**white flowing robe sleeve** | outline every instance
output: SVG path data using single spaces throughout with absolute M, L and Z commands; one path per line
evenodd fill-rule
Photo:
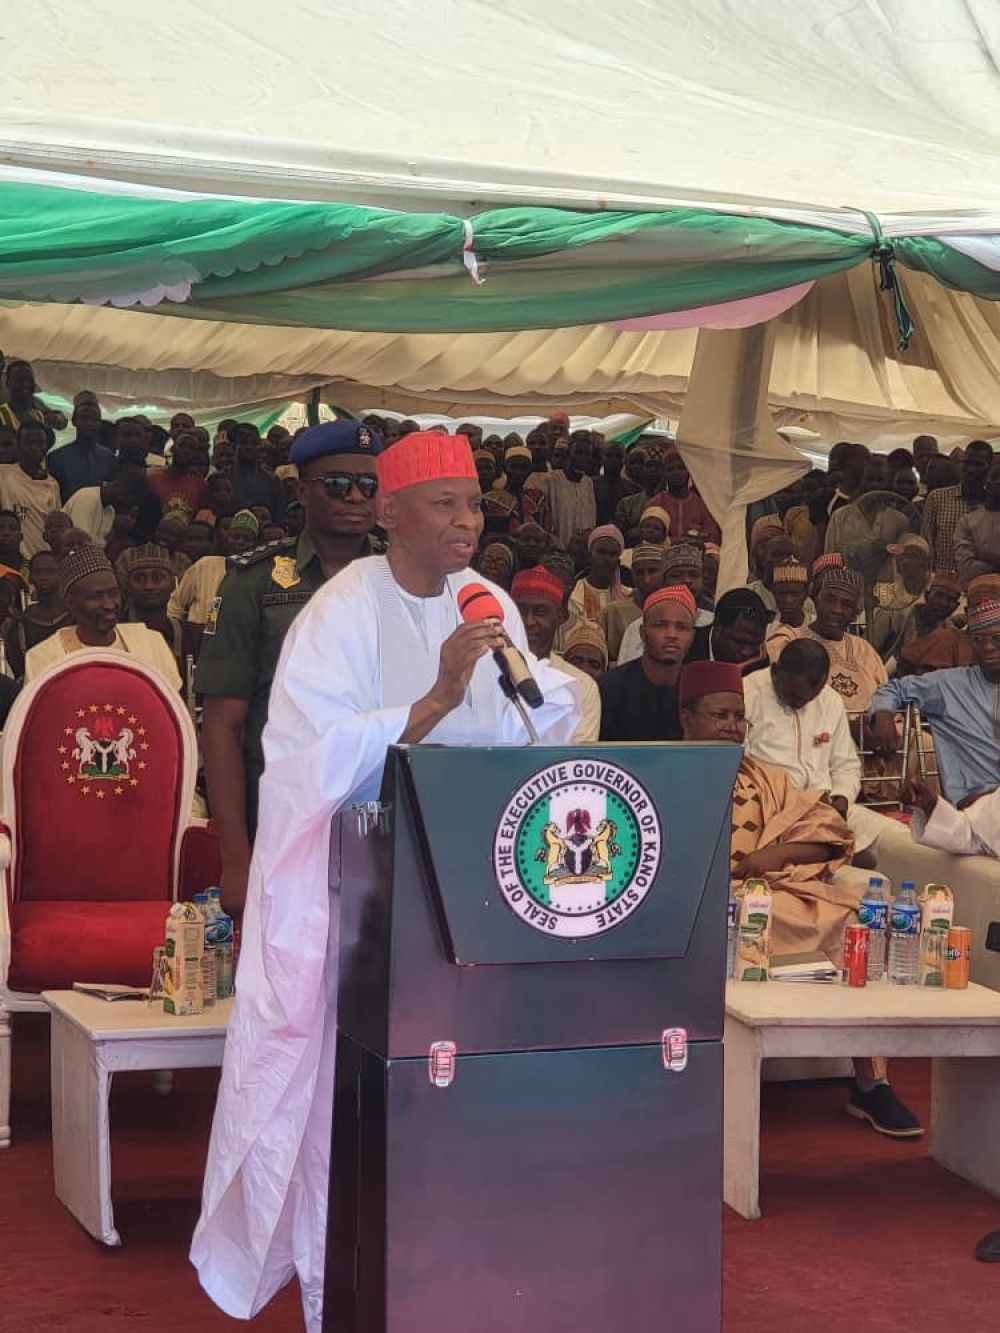
M 995 858 L 1000 857 L 1000 791 L 996 791 L 981 798 L 965 810 L 960 811 L 943 798 L 939 797 L 930 818 L 917 808 L 912 812 L 911 829 L 914 840 L 921 844 L 960 855 L 983 855 Z

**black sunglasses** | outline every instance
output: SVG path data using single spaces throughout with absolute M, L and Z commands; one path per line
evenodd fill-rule
M 374 474 L 358 474 L 339 472 L 331 472 L 321 476 L 307 479 L 308 482 L 321 484 L 329 498 L 345 502 L 355 486 L 365 500 L 371 500 L 377 494 L 378 480 Z

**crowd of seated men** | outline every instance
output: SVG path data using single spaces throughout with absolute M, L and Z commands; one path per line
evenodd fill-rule
M 0 707 L 6 713 L 19 685 L 65 654 L 85 646 L 123 646 L 180 685 L 185 662 L 195 656 L 228 560 L 265 542 L 284 540 L 300 531 L 304 522 L 294 469 L 288 466 L 289 432 L 275 426 L 264 440 L 251 422 L 223 421 L 212 436 L 187 413 L 175 413 L 168 431 L 137 414 L 106 418 L 97 395 L 85 390 L 76 394 L 69 418 L 45 405 L 29 363 L 14 359 L 4 365 L 0 406 Z
M 827 466 L 751 507 L 747 522 L 748 582 L 716 597 L 721 535 L 675 444 L 664 435 L 642 434 L 628 449 L 555 413 L 526 435 L 486 435 L 471 422 L 456 428 L 471 444 L 483 494 L 484 530 L 475 566 L 510 592 L 521 613 L 532 651 L 578 678 L 583 705 L 577 743 L 708 739 L 711 731 L 744 744 L 743 795 L 760 817 L 733 830 L 734 877 L 765 873 L 788 888 L 778 927 L 791 939 L 838 952 L 843 919 L 857 907 L 861 868 L 875 864 L 881 817 L 870 806 L 901 791 L 900 712 L 914 704 L 932 730 L 938 780 L 908 782 L 916 835 L 956 849 L 1000 853 L 1000 805 L 995 804 L 1000 695 L 1000 468 L 987 441 L 974 441 L 947 457 L 927 435 L 884 458 L 853 442 L 834 445 Z M 164 431 L 139 414 L 107 419 L 95 393 L 79 392 L 69 422 L 44 404 L 30 364 L 13 359 L 5 366 L 0 411 L 0 710 L 51 662 L 88 645 L 133 652 L 205 705 L 204 749 L 208 794 L 219 833 L 229 905 L 239 910 L 252 843 L 267 691 L 285 629 L 316 587 L 350 559 L 383 549 L 375 520 L 373 476 L 335 468 L 340 444 L 296 458 L 296 439 L 279 426 L 262 436 L 248 421 L 222 421 L 212 434 L 181 411 Z M 880 1061 L 859 1066 L 848 1109 L 885 1133 L 905 1138 L 921 1128 L 891 1092 Z M 372 415 L 348 429 L 376 433 L 389 448 L 417 423 Z M 280 605 L 274 631 L 243 632 L 257 614 L 255 599 Z M 692 694 L 700 663 L 723 697 Z M 870 753 L 858 755 L 863 718 Z

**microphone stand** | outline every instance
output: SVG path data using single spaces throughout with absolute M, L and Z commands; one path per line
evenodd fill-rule
M 502 692 L 515 706 L 524 724 L 529 737 L 528 745 L 539 745 L 540 738 L 522 701 L 513 683 L 505 672 L 501 672 L 498 678 L 498 682 Z

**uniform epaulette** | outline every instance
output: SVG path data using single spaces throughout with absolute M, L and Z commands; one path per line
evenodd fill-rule
M 290 536 L 260 545 L 238 555 L 227 557 L 227 569 L 242 569 L 259 563 L 277 554 L 296 549 L 298 537 Z

